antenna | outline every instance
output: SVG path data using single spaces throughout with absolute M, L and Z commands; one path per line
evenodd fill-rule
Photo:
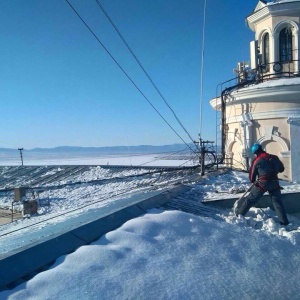
M 25 149 L 21 148 L 18 148 L 18 150 L 20 151 L 21 163 L 23 167 L 23 158 L 22 151 Z

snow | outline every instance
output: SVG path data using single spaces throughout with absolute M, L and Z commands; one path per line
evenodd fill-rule
M 300 221 L 298 217 L 289 215 L 289 219 L 296 230 L 288 232 L 285 226 L 279 226 L 276 214 L 270 209 L 252 208 L 246 217 L 235 217 L 230 209 L 224 209 L 209 217 L 202 216 L 175 210 L 151 209 L 144 215 L 128 221 L 116 230 L 109 232 L 93 243 L 79 248 L 73 253 L 61 257 L 47 270 L 36 275 L 31 279 L 10 290 L 0 292 L 0 299 L 154 299 L 299 299 L 300 289 L 299 283 L 300 273 Z M 102 192 L 94 186 L 71 186 L 55 191 L 48 195 L 51 201 L 51 215 L 60 214 L 59 206 L 67 210 L 75 205 L 80 209 L 69 216 L 37 225 L 35 229 L 26 229 L 0 237 L 2 254 L 9 248 L 9 243 L 21 244 L 56 227 L 72 226 L 78 218 L 87 218 L 98 214 L 102 210 L 121 205 L 116 199 L 123 201 L 124 206 L 131 200 L 154 192 L 148 187 L 155 182 L 153 178 L 143 178 L 144 186 L 140 188 L 137 178 L 133 177 L 130 182 L 111 182 L 107 185 L 102 186 Z M 188 200 L 192 199 L 202 206 L 201 200 L 231 198 L 234 191 L 246 189 L 249 185 L 246 173 L 235 171 L 216 176 L 212 175 L 202 180 L 190 182 L 191 190 L 180 196 Z M 38 216 L 0 227 L 0 234 L 49 217 L 44 211 Z M 90 180 L 111 175 L 99 167 L 94 167 L 88 174 L 80 175 Z M 283 192 L 299 192 L 299 185 L 281 181 Z M 129 185 L 134 192 L 122 197 L 110 194 Z M 103 196 L 108 196 L 105 202 L 91 204 L 88 208 L 80 208 L 84 202 L 98 199 Z M 164 177 L 154 183 L 165 187 L 168 180 Z M 180 176 L 172 176 L 171 181 L 180 180 Z M 35 234 L 30 237 L 29 230 Z
M 137 154 L 133 156 L 129 154 L 117 155 L 105 155 L 97 153 L 73 153 L 68 152 L 56 153 L 50 153 L 46 152 L 44 153 L 28 152 L 24 151 L 23 156 L 24 166 L 39 165 L 132 165 L 139 166 L 137 165 L 155 166 L 159 165 L 176 166 L 185 163 L 185 161 L 174 159 L 174 156 L 179 156 L 171 153 L 157 154 Z M 9 153 L 4 153 L 0 152 L 0 166 L 21 166 L 21 160 L 17 150 L 15 154 Z M 187 165 L 193 165 L 193 160 L 186 162 Z
M 80 247 L 76 252 L 60 258 L 56 262 L 49 270 L 41 273 L 13 290 L 0 293 L 0 299 L 254 299 L 299 299 L 299 270 L 300 262 L 299 245 L 281 236 L 275 236 L 246 227 L 234 225 L 177 211 L 165 211 L 153 209 L 145 215 L 127 222 L 117 230 L 108 233 L 91 245 Z
M 295 2 L 300 1 L 300 0 L 277 0 L 267 3 L 267 5 L 274 5 L 280 3 L 291 2 Z
M 299 85 L 300 83 L 300 78 L 282 78 L 280 79 L 268 80 L 258 84 L 248 86 L 242 89 L 251 90 L 258 89 L 262 89 L 270 87 L 284 86 Z

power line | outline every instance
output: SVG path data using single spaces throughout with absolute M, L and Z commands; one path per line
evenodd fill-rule
M 203 23 L 202 42 L 202 48 L 201 63 L 200 82 L 200 116 L 199 133 L 199 137 L 201 137 L 202 125 L 202 114 L 203 90 L 203 76 L 204 58 L 204 51 L 205 35 L 205 31 L 206 13 L 206 0 L 204 2 L 204 8 Z
M 194 142 L 193 138 L 191 137 L 189 133 L 183 125 L 182 123 L 177 116 L 174 111 L 169 104 L 150 76 L 143 66 L 142 64 L 133 51 L 128 44 L 123 36 L 106 11 L 103 7 L 99 0 L 96 0 L 96 1 L 98 5 L 109 21 L 114 28 L 121 39 L 136 61 L 155 89 L 160 96 L 163 100 L 169 109 L 170 109 L 178 123 L 187 134 L 192 142 Z
M 89 26 L 83 19 L 76 10 L 71 4 L 68 0 L 65 0 L 78 17 L 96 39 L 98 42 L 103 48 L 111 58 L 114 61 L 124 74 L 130 81 L 140 93 L 144 98 L 158 114 L 171 129 L 181 140 L 182 142 L 194 152 L 192 149 L 182 138 L 175 130 L 167 121 L 156 108 L 141 90 L 133 80 L 122 67 L 113 56 L 100 40 L 97 36 Z
M 138 166 L 142 166 L 152 162 L 158 161 L 163 159 L 167 159 L 177 154 L 182 153 L 187 150 L 185 149 L 181 150 L 180 150 L 176 152 L 170 153 L 168 154 L 170 155 L 158 157 L 154 159 L 141 164 Z M 156 153 L 157 155 L 161 154 L 165 154 L 163 153 Z
M 127 188 L 123 188 L 110 195 L 105 195 L 101 197 L 97 197 L 97 200 L 89 202 L 85 204 L 53 216 L 26 226 L 13 230 L 0 234 L 0 237 L 2 237 L 34 226 L 39 224 L 46 223 L 46 222 L 60 217 L 69 214 L 83 209 L 90 206 L 112 199 L 125 194 L 133 190 L 133 188 L 129 188 L 129 191 Z M 99 191 L 96 191 L 96 194 L 90 191 L 86 193 L 75 198 L 75 202 L 86 197 L 91 195 L 92 193 L 94 197 L 95 197 Z M 161 171 L 148 172 L 144 174 L 139 174 L 142 176 L 149 174 L 153 174 L 157 173 L 161 174 L 166 171 L 159 170 Z M 138 175 L 131 175 L 126 177 L 135 177 Z M 96 181 L 91 181 L 87 183 L 93 183 Z M 175 167 L 174 169 L 169 172 L 171 172 L 177 169 Z M 152 188 L 152 189 L 157 190 L 157 188 L 153 187 Z M 102 192 L 101 190 L 100 188 L 100 192 Z

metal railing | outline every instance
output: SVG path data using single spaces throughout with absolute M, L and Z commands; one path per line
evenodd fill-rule
M 269 80 L 284 78 L 291 78 L 300 77 L 300 60 L 291 60 L 282 62 L 277 61 L 265 64 L 258 65 L 257 69 L 246 69 L 238 73 L 238 82 L 241 83 L 249 81 L 252 83 L 260 83 Z

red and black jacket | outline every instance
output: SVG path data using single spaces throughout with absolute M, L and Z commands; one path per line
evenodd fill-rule
M 284 171 L 284 166 L 280 159 L 275 155 L 270 154 L 263 151 L 263 152 L 259 153 L 252 163 L 249 173 L 249 179 L 252 183 L 256 181 L 258 179 L 261 187 L 265 190 L 268 190 L 268 183 L 273 182 L 278 182 L 278 178 L 277 174 Z M 278 185 L 279 187 L 279 182 Z

